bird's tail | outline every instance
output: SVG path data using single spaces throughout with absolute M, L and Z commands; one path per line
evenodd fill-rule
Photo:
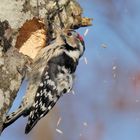
M 17 120 L 19 117 L 23 115 L 23 113 L 24 109 L 20 106 L 16 111 L 11 113 L 12 114 L 7 115 L 5 121 L 3 125 L 2 131 L 7 127 Z

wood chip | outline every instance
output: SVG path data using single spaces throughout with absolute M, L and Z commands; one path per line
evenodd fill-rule
M 85 37 L 87 34 L 88 34 L 89 30 L 88 28 L 87 28 L 84 34 Z
M 56 129 L 57 132 L 61 134 L 63 134 L 63 133 L 60 129 Z
M 117 68 L 117 66 L 113 66 L 112 69 L 112 70 L 116 70 Z
M 114 72 L 113 77 L 116 78 L 116 74 Z
M 62 119 L 61 120 L 61 116 L 58 120 L 57 124 L 57 128 L 58 127 Z
M 85 64 L 88 64 L 87 59 L 85 56 L 84 59 Z
M 75 95 L 75 91 L 73 90 L 70 92 L 74 95 Z
M 81 132 L 79 136 L 81 137 L 82 136 Z
M 88 126 L 86 121 L 85 123 L 84 121 L 83 125 L 86 126 Z
M 103 43 L 104 44 L 101 44 L 102 49 L 103 48 L 107 48 L 107 45 Z
M 136 103 L 140 102 L 138 101 L 140 100 L 136 100 Z

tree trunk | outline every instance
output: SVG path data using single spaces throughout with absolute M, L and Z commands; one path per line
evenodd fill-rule
M 1 75 L 0 76 L 0 131 L 2 128 L 2 126 L 5 119 L 7 113 L 11 107 L 14 100 L 17 94 L 21 84 L 24 77 L 24 74 L 20 73 L 18 69 L 22 69 L 26 66 L 25 65 L 29 63 L 29 58 L 27 57 L 23 54 L 18 52 L 18 51 L 19 50 L 14 47 L 19 29 L 27 19 L 33 19 L 31 18 L 36 17 L 42 19 L 43 19 L 46 29 L 49 40 L 51 40 L 55 35 L 54 25 L 55 26 L 57 26 L 61 28 L 74 29 L 76 29 L 82 27 L 91 25 L 91 19 L 87 18 L 82 18 L 82 9 L 78 3 L 74 0 L 9 0 L 0 0 L 0 12 L 1 10 L 0 17 L 0 71 Z

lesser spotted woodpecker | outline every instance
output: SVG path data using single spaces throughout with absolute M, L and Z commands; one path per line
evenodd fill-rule
M 29 84 L 26 93 L 20 106 L 17 110 L 18 111 L 14 112 L 7 116 L 4 124 L 3 129 L 10 125 L 12 123 L 21 116 L 25 116 L 23 117 L 29 116 L 28 118 L 28 122 L 25 129 L 25 134 L 29 133 L 31 129 L 35 126 L 37 122 L 49 112 L 63 94 L 69 92 L 72 88 L 73 84 L 73 80 L 75 71 L 78 64 L 79 58 L 83 55 L 85 48 L 84 42 L 82 37 L 76 32 L 71 30 L 72 31 L 68 30 L 57 36 L 57 38 L 49 45 L 41 50 L 35 59 L 33 64 L 31 67 L 32 71 L 28 74 L 29 80 Z

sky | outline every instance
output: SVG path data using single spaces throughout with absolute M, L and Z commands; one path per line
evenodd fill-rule
M 24 129 L 26 124 L 27 119 L 23 118 L 18 119 L 15 123 L 6 129 L 0 138 L 0 140 L 6 140 L 10 138 L 12 140 L 30 140 L 34 139 L 49 140 L 139 140 L 140 138 L 140 67 L 139 63 L 140 55 L 139 39 L 140 29 L 138 25 L 140 24 L 140 1 L 138 0 L 78 0 L 84 10 L 84 16 L 93 18 L 93 26 L 86 28 L 79 29 L 78 32 L 83 35 L 87 29 L 88 31 L 87 35 L 84 38 L 86 46 L 86 50 L 84 56 L 80 61 L 76 74 L 74 89 L 75 94 L 69 94 L 62 97 L 54 108 L 45 118 L 40 121 L 30 134 L 26 136 L 24 133 Z M 21 100 L 21 97 L 24 93 L 26 85 L 26 81 L 25 81 L 20 91 L 20 95 L 12 110 L 15 110 Z M 58 129 L 64 133 L 62 135 L 56 131 L 57 126 L 56 125 L 59 118 L 62 118 Z M 85 57 L 87 60 L 87 65 L 85 62 Z

